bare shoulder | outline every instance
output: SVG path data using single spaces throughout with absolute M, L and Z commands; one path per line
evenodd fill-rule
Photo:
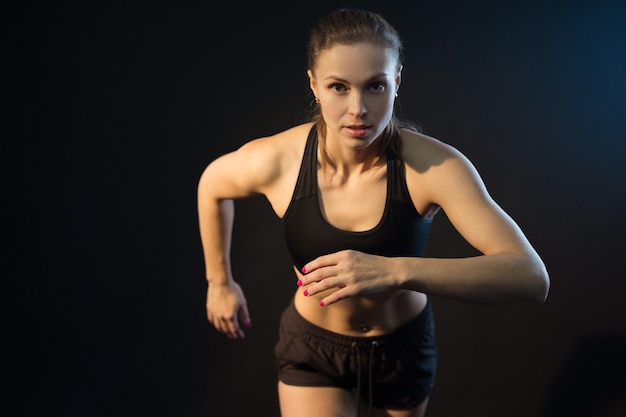
M 462 196 L 478 198 L 488 198 L 483 182 L 471 161 L 461 152 L 453 146 L 438 139 L 424 134 L 406 130 L 401 131 L 403 146 L 403 157 L 407 170 L 407 181 L 410 191 L 431 203 L 443 206 L 450 203 L 450 198 L 455 199 Z
M 288 129 L 271 136 L 264 137 L 253 140 L 243 145 L 240 149 L 236 151 L 240 160 L 240 169 L 249 171 L 253 175 L 260 180 L 264 180 L 268 185 L 279 179 L 280 179 L 286 174 L 292 171 L 295 166 L 299 168 L 307 137 L 313 124 L 303 124 Z
M 403 129 L 401 133 L 403 148 L 403 159 L 408 167 L 420 173 L 425 173 L 432 169 L 445 163 L 446 161 L 454 159 L 466 159 L 462 153 L 452 146 L 436 138 L 421 133 Z
M 261 137 L 250 140 L 232 152 L 222 155 L 211 162 L 204 171 L 200 181 L 209 184 L 212 191 L 220 198 L 235 198 L 244 197 L 255 194 L 266 194 L 299 165 L 309 131 L 312 126 L 311 122 L 293 127 L 270 136 Z
M 244 156 L 260 162 L 268 162 L 263 158 L 268 158 L 273 162 L 280 162 L 283 164 L 292 162 L 294 156 L 303 152 L 307 137 L 309 132 L 312 127 L 312 123 L 298 125 L 270 136 L 263 137 L 252 140 L 241 146 L 236 152 Z

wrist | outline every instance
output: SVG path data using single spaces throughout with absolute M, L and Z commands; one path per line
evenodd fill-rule
M 207 280 L 208 285 L 213 288 L 224 287 L 231 287 L 234 281 L 229 279 L 230 280 Z
M 229 287 L 233 284 L 234 280 L 228 275 L 212 275 L 206 277 L 206 280 L 209 286 L 214 287 Z
M 415 290 L 420 291 L 416 287 L 416 273 L 419 269 L 420 258 L 406 257 L 397 258 L 398 263 L 396 267 L 395 275 L 397 284 L 399 289 L 411 290 Z

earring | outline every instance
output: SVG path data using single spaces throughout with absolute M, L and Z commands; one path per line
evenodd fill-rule
M 319 98 L 316 96 L 315 95 L 315 99 L 314 99 L 316 104 L 319 104 Z
M 395 95 L 396 98 L 398 98 L 398 92 L 396 92 Z

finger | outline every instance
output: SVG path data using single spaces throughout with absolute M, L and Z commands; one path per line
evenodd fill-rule
M 315 284 L 323 282 L 328 286 L 322 287 L 318 287 L 316 293 L 323 289 L 326 289 L 332 287 L 332 285 L 326 281 L 330 278 L 336 277 L 339 271 L 336 265 L 327 265 L 316 268 L 316 270 L 302 277 L 301 281 L 301 285 L 304 286 L 311 284 Z
M 250 328 L 252 325 L 250 315 L 246 303 L 241 304 L 240 315 L 242 321 L 246 327 Z
M 218 332 L 223 333 L 222 323 L 221 322 L 219 318 L 214 314 L 210 314 L 209 319 L 209 320 L 211 324 Z
M 213 323 L 213 324 L 217 331 L 224 334 L 228 332 L 227 325 L 224 318 L 215 317 Z
M 232 319 L 225 317 L 220 317 L 211 313 L 209 320 L 214 327 L 219 333 L 223 334 L 230 339 L 235 339 L 243 336 L 243 332 L 239 328 L 237 324 Z
M 336 274 L 335 270 L 328 269 L 328 274 L 326 274 L 326 269 L 324 272 L 324 276 L 318 277 L 318 281 L 313 283 L 304 290 L 304 296 L 310 296 L 332 288 L 344 288 L 346 285 L 344 281 Z
M 334 292 L 320 301 L 320 306 L 324 307 L 335 303 L 350 296 L 350 292 L 347 288 L 343 288 Z
M 337 254 L 329 254 L 327 255 L 323 255 L 304 265 L 302 269 L 302 273 L 307 275 L 321 268 L 328 266 L 336 265 L 335 256 Z
M 237 339 L 239 335 L 239 333 L 230 326 L 225 324 L 219 324 L 216 328 L 217 330 L 228 338 L 231 339 Z
M 240 327 L 236 317 L 228 318 L 224 323 L 225 327 L 224 325 L 225 332 L 229 338 L 234 339 L 240 338 L 244 338 L 245 336 L 243 332 Z

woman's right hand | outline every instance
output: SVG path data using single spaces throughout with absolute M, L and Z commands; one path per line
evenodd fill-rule
M 233 281 L 227 284 L 213 284 L 209 283 L 207 291 L 207 297 L 206 306 L 208 319 L 219 332 L 225 335 L 230 339 L 241 339 L 246 337 L 240 326 L 239 319 L 248 327 L 252 327 L 247 305 L 247 302 L 240 285 Z

